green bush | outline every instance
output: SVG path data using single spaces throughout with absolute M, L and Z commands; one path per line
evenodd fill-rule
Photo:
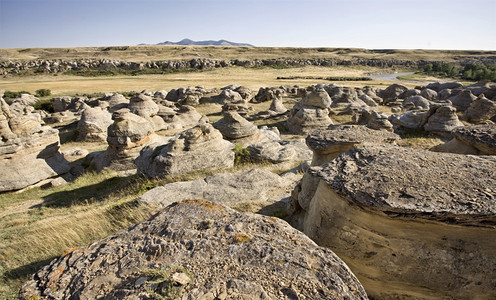
M 41 100 L 37 102 L 32 106 L 36 109 L 39 110 L 43 110 L 47 112 L 52 113 L 54 112 L 53 106 L 50 100 Z
M 250 151 L 246 148 L 244 148 L 242 144 L 236 144 L 234 149 L 235 157 L 235 163 L 234 161 L 235 166 L 237 166 L 252 162 L 252 159 L 250 155 Z
M 35 96 L 39 97 L 43 97 L 50 96 L 51 94 L 51 90 L 49 89 L 39 89 L 35 91 Z

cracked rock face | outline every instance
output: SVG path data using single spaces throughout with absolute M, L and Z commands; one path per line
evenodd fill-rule
M 292 200 L 294 213 L 290 216 L 292 224 L 299 228 L 320 245 L 329 247 L 348 263 L 362 283 L 370 296 L 380 299 L 417 298 L 471 298 L 474 294 L 484 298 L 495 298 L 496 277 L 486 275 L 496 270 L 496 256 L 494 252 L 496 245 L 496 208 L 495 204 L 496 194 L 495 161 L 481 157 L 434 152 L 382 145 L 368 145 L 362 148 L 356 148 L 342 154 L 327 164 L 311 167 L 303 177 L 302 184 L 293 191 Z M 388 290 L 380 288 L 387 283 Z
M 110 299 L 146 299 L 159 296 L 170 297 L 172 292 L 180 299 L 367 299 L 364 289 L 346 265 L 330 250 L 317 246 L 307 237 L 281 220 L 254 214 L 242 214 L 220 205 L 204 200 L 191 200 L 173 204 L 144 222 L 120 231 L 87 247 L 79 248 L 55 260 L 39 271 L 21 287 L 20 299 L 33 299 L 40 296 L 52 299 L 66 299 L 70 298 L 95 299 L 102 297 Z
M 393 143 L 399 140 L 400 138 L 397 134 L 390 132 L 370 129 L 364 126 L 356 125 L 335 125 L 328 129 L 316 130 L 309 134 L 306 139 L 307 146 L 313 151 L 313 158 L 312 165 L 318 165 L 330 161 L 336 157 L 341 153 L 349 150 L 365 143 Z

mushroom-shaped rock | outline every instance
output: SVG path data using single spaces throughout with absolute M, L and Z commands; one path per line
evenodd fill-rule
M 488 124 L 486 125 L 479 125 L 459 127 L 454 129 L 451 133 L 453 135 L 453 139 L 442 145 L 436 146 L 430 150 L 441 152 L 446 152 L 462 154 L 489 155 L 496 155 L 496 124 Z
M 483 122 L 492 119 L 496 114 L 496 101 L 490 100 L 483 96 L 480 96 L 472 102 L 464 114 L 464 119 L 468 121 L 468 122 L 477 123 Z
M 151 97 L 144 94 L 138 94 L 130 99 L 130 102 L 128 107 L 130 111 L 131 112 L 139 116 L 144 117 L 150 117 L 158 114 L 159 109 L 157 105 L 152 99 Z
M 222 138 L 222 134 L 210 124 L 206 123 L 194 127 L 183 132 L 171 140 L 166 144 L 157 144 L 151 145 L 143 149 L 136 161 L 138 168 L 138 172 L 146 175 L 150 177 L 161 177 L 185 174 L 193 171 L 209 169 L 216 169 L 229 168 L 234 165 L 234 144 L 227 141 Z
M 112 119 L 112 115 L 108 112 L 98 107 L 92 108 L 86 105 L 79 121 L 77 125 L 78 136 L 77 137 L 77 141 L 88 141 L 92 142 L 97 141 L 107 141 L 107 130 L 109 126 L 113 123 Z
M 104 151 L 90 153 L 86 158 L 85 164 L 99 172 L 106 168 L 112 169 L 112 170 L 132 173 L 136 171 L 136 166 L 134 161 L 139 155 L 141 149 L 146 146 L 153 143 L 166 143 L 170 138 L 156 135 L 152 124 L 150 121 L 135 114 L 130 113 L 128 109 L 122 109 L 115 112 L 112 116 L 114 122 L 108 127 L 107 134 L 108 149 Z
M 496 220 L 496 208 L 494 204 L 496 180 L 494 173 L 496 162 L 484 158 L 382 145 L 370 145 L 349 150 L 327 164 L 311 167 L 307 173 L 315 179 L 314 184 L 294 193 L 312 193 L 308 206 L 292 216 L 292 223 L 320 245 L 329 247 L 348 263 L 362 281 L 369 295 L 377 299 L 402 297 L 423 298 L 470 298 L 474 295 L 484 298 L 496 298 L 496 292 L 493 288 L 496 283 L 496 277 L 487 275 L 487 271 L 496 269 L 496 231 L 493 225 Z M 383 284 L 387 284 L 389 289 L 383 290 Z
M 456 113 L 456 108 L 449 105 L 444 105 L 437 108 L 433 114 L 429 118 L 426 124 L 424 126 L 425 131 L 439 132 L 437 133 L 447 132 L 451 132 L 455 128 L 460 126 L 464 126 L 462 122 L 460 122 Z
M 287 111 L 287 109 L 283 104 L 282 98 L 279 94 L 274 96 L 269 109 L 268 111 L 271 116 L 275 116 L 285 114 Z
M 175 296 L 185 299 L 280 299 L 281 295 L 309 299 L 368 299 L 364 289 L 345 263 L 330 250 L 316 245 L 302 233 L 291 227 L 284 221 L 260 215 L 237 212 L 225 206 L 204 200 L 190 200 L 172 204 L 146 221 L 122 230 L 111 236 L 79 249 L 54 260 L 40 271 L 21 287 L 20 299 L 31 299 L 45 297 L 60 299 L 78 298 L 91 299 L 99 298 L 103 291 L 108 299 L 169 297 L 172 289 Z

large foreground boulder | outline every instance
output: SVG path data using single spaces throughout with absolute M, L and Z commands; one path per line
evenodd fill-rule
M 317 246 L 303 234 L 280 220 L 259 215 L 238 213 L 224 206 L 204 200 L 190 200 L 173 204 L 147 221 L 120 231 L 114 235 L 60 257 L 39 271 L 21 287 L 20 299 L 33 299 L 43 297 L 54 299 L 95 299 L 99 298 L 114 299 L 150 299 L 154 298 L 203 299 L 368 299 L 364 289 L 346 265 L 332 251 Z
M 486 299 L 496 298 L 496 277 L 492 276 L 496 270 L 496 232 L 495 179 L 496 161 L 473 156 L 466 156 L 389 146 L 370 146 L 352 149 L 326 164 L 309 168 L 308 174 L 318 180 L 300 192 L 312 196 L 308 206 L 293 214 L 292 223 L 320 245 L 329 247 L 348 263 L 371 296 L 378 299 L 419 298 L 445 298 L 468 299 L 475 296 Z
M 222 134 L 210 124 L 206 123 L 187 130 L 183 132 L 171 140 L 166 144 L 152 144 L 144 148 L 136 160 L 138 168 L 138 172 L 150 177 L 161 177 L 179 175 L 199 170 L 229 168 L 234 165 L 234 144 L 227 141 L 222 138 Z

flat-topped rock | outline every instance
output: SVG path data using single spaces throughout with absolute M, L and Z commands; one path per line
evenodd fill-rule
M 289 196 L 295 183 L 269 171 L 260 169 L 251 169 L 251 170 L 234 173 L 218 173 L 199 180 L 170 183 L 153 189 L 147 192 L 138 198 L 139 202 L 151 205 L 159 205 L 165 207 L 173 202 L 192 199 L 204 199 L 228 206 L 234 208 L 244 205 L 256 206 L 259 204 L 264 205 L 268 203 L 273 203 Z
M 307 136 L 306 141 L 309 148 L 313 151 L 314 155 L 312 165 L 318 165 L 330 161 L 341 153 L 349 150 L 365 143 L 393 143 L 399 140 L 400 138 L 397 134 L 387 131 L 375 130 L 359 125 L 335 125 L 327 129 L 322 129 L 313 131 Z
M 329 247 L 348 263 L 372 298 L 382 299 L 415 298 L 446 298 L 467 299 L 475 295 L 488 299 L 496 297 L 494 288 L 496 277 L 486 275 L 496 269 L 496 233 L 495 178 L 496 162 L 482 157 L 433 152 L 387 145 L 367 145 L 343 153 L 329 163 L 311 167 L 304 176 L 301 185 L 294 189 L 290 202 L 294 212 L 289 217 L 291 224 L 300 229 L 320 245 Z
M 494 204 L 496 180 L 494 176 L 495 164 L 481 158 L 470 156 L 464 156 L 391 146 L 370 146 L 362 148 L 357 148 L 345 153 L 321 168 L 315 168 L 309 172 L 324 180 L 340 194 L 348 197 L 357 203 L 375 209 L 387 212 L 410 213 L 443 218 L 443 214 L 460 215 L 488 215 L 491 219 L 496 219 L 496 208 Z M 447 178 L 446 174 L 452 175 Z
M 367 299 L 364 289 L 346 265 L 330 250 L 317 246 L 302 233 L 291 227 L 285 221 L 254 214 L 242 214 L 224 206 L 204 200 L 191 200 L 173 204 L 144 222 L 122 230 L 111 236 L 58 258 L 39 271 L 21 287 L 20 299 L 31 299 L 43 297 L 54 299 L 67 299 L 71 298 L 92 299 L 103 297 L 110 299 L 131 299 L 165 297 L 169 298 L 172 294 L 181 299 L 280 299 L 285 298 L 326 299 Z
M 454 129 L 451 133 L 453 135 L 453 139 L 442 145 L 437 146 L 432 149 L 434 151 L 455 153 L 462 154 L 489 155 L 496 155 L 496 124 L 488 124 L 486 125 L 478 125 L 458 127 Z

